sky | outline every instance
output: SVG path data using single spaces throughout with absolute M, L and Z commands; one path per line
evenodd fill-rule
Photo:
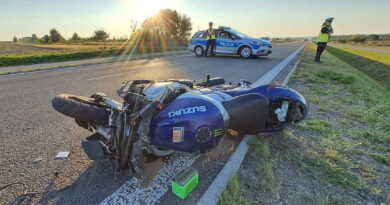
M 228 26 L 254 37 L 268 36 L 275 37 L 293 37 L 316 36 L 325 18 L 334 17 L 333 27 L 336 35 L 351 34 L 357 34 L 390 33 L 390 0 L 225 0 L 221 1 L 217 0 L 0 0 L 0 41 L 10 41 L 14 36 L 21 37 L 30 36 L 34 33 L 41 37 L 49 32 L 50 28 L 56 28 L 65 38 L 69 38 L 75 31 L 82 37 L 90 37 L 96 29 L 103 29 L 110 33 L 110 37 L 129 37 L 131 20 L 141 22 L 147 17 L 157 13 L 159 9 L 171 8 L 190 17 L 193 24 L 193 33 L 199 29 L 206 29 L 209 21 L 213 21 L 215 26 Z

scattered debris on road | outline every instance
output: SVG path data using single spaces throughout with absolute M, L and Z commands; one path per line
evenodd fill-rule
M 61 159 L 66 158 L 68 157 L 70 152 L 68 151 L 62 151 L 64 152 L 59 152 L 56 156 L 55 158 L 57 159 Z
M 42 162 L 42 157 L 41 159 L 40 157 L 35 159 L 30 163 L 36 164 L 40 162 L 41 160 Z
M 198 184 L 198 172 L 196 169 L 192 168 L 186 168 L 182 170 L 181 170 L 177 176 L 172 180 L 172 192 L 178 196 L 183 200 L 187 197 L 188 194 L 192 192 L 192 191 Z

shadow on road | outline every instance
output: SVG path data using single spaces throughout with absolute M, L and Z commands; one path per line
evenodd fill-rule
M 253 56 L 245 59 L 240 57 L 241 56 L 233 55 L 214 55 L 216 56 L 208 57 L 210 56 L 204 57 L 205 56 L 199 57 L 198 58 L 202 59 L 200 58 L 213 59 L 213 58 L 220 59 L 233 59 L 250 60 L 270 60 L 269 56 Z M 193 55 L 193 57 L 198 57 L 194 55 Z
M 40 199 L 39 204 L 46 204 L 55 202 L 57 204 L 96 204 L 100 202 L 121 186 L 132 177 L 130 175 L 128 172 L 113 173 L 111 163 L 108 159 L 103 159 L 94 161 L 88 169 L 78 177 L 76 181 L 72 184 L 63 188 L 59 189 L 54 189 L 53 183 L 57 180 L 61 180 L 61 173 L 56 177 L 50 183 L 42 194 Z

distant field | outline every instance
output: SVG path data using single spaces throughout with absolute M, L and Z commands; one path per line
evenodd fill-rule
M 135 54 L 142 53 L 150 53 L 167 51 L 182 50 L 186 48 L 182 46 L 164 47 L 155 47 L 151 48 L 140 46 L 133 48 L 132 44 L 126 44 L 123 42 L 89 42 L 86 44 L 31 44 L 20 42 L 17 43 L 9 42 L 3 44 L 0 48 L 0 67 L 8 66 L 23 65 L 43 63 L 57 62 L 95 58 L 119 55 L 127 55 L 131 53 Z
M 326 50 L 333 55 L 347 63 L 383 85 L 385 88 L 390 89 L 390 54 L 374 52 L 353 49 L 339 48 L 334 47 L 330 46 L 327 46 Z
M 6 44 L 10 43 L 11 42 L 5 41 L 0 41 L 0 49 Z
M 92 50 L 107 49 L 116 49 L 121 47 L 126 43 L 122 42 L 110 42 L 106 43 L 100 42 L 90 42 L 87 44 L 40 44 L 29 44 L 35 47 L 41 48 L 58 49 L 64 50 L 79 51 Z
M 125 42 L 109 42 L 105 43 L 101 42 L 88 42 L 88 44 L 49 44 L 35 44 L 20 42 L 15 43 L 11 42 L 0 43 L 0 55 L 17 55 L 32 54 L 55 53 L 67 52 L 84 51 L 100 50 L 109 49 L 119 49 Z
M 367 40 L 363 43 L 355 43 L 351 41 L 345 43 L 343 44 L 352 45 L 361 46 L 365 46 L 372 47 L 370 46 L 378 47 L 382 47 L 386 46 L 390 47 L 390 40 L 379 40 L 375 41 L 369 40 Z M 342 43 L 339 40 L 335 39 L 336 40 L 331 40 L 331 42 L 338 43 Z
M 390 66 L 390 54 L 378 52 L 369 51 L 356 49 L 342 48 L 338 48 L 340 49 L 349 53 L 350 53 L 367 58 L 371 60 L 373 60 Z
M 367 41 L 363 44 L 365 45 L 372 46 L 390 46 L 390 40 L 381 40 L 379 41 Z

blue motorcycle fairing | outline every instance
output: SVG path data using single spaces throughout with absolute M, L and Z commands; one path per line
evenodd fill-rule
M 290 88 L 278 85 L 261 85 L 263 86 L 259 86 L 252 88 L 246 89 L 248 88 L 238 88 L 226 91 L 220 91 L 227 94 L 233 97 L 241 95 L 250 93 L 254 93 L 261 94 L 267 97 L 269 101 L 271 106 L 273 102 L 283 99 L 289 100 L 290 102 L 295 103 L 299 102 L 302 106 L 303 110 L 303 113 L 306 113 L 307 111 L 305 98 L 300 94 L 296 91 Z
M 201 95 L 190 93 L 184 93 L 154 117 L 151 124 L 150 136 L 152 144 L 160 148 L 171 149 L 188 152 L 203 151 L 216 146 L 226 132 L 228 124 L 228 116 L 226 111 L 220 103 L 207 95 Z M 203 135 L 209 140 L 199 142 L 195 136 L 200 136 Z M 221 97 L 219 100 L 223 100 Z

